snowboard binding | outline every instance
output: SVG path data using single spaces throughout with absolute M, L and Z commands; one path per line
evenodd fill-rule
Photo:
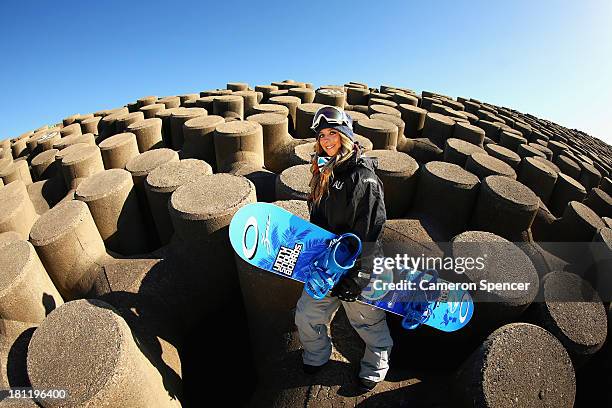
M 330 241 L 328 248 L 315 258 L 310 266 L 309 276 L 305 283 L 305 291 L 313 298 L 317 300 L 323 299 L 327 294 L 337 283 L 344 274 L 353 267 L 358 256 L 360 255 L 362 248 L 361 240 L 354 234 L 350 233 L 346 233 Z
M 431 291 L 420 289 L 420 283 L 426 272 L 430 273 L 432 277 L 428 282 L 431 283 L 436 283 L 438 279 L 438 274 L 436 270 L 430 268 L 430 270 L 419 272 L 413 281 L 417 283 L 417 288 L 413 291 L 410 292 L 410 297 L 406 304 L 405 311 L 405 316 L 402 320 L 402 327 L 408 330 L 412 330 L 417 328 L 423 324 L 433 315 L 433 311 L 437 305 L 440 294 L 440 290 Z

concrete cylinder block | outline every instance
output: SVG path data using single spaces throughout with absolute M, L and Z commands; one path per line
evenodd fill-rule
M 164 105 L 166 109 L 176 108 L 180 107 L 180 102 L 181 104 L 180 98 L 177 96 L 168 96 L 163 98 L 162 98 L 157 101 L 158 104 L 162 104 Z
M 168 206 L 174 229 L 180 240 L 194 242 L 227 240 L 227 228 L 235 212 L 242 206 L 256 201 L 256 194 L 254 185 L 244 177 L 223 173 L 203 176 L 178 188 L 171 196 Z
M 83 201 L 87 204 L 102 238 L 108 248 L 124 255 L 131 255 L 147 252 L 147 240 L 132 177 L 129 172 L 122 169 L 111 169 L 103 171 L 85 179 L 78 187 L 75 194 L 76 199 Z
M 507 148 L 497 144 L 493 143 L 486 143 L 485 148 L 486 152 L 491 156 L 501 160 L 511 166 L 513 169 L 518 170 L 519 165 L 521 161 L 520 156 L 515 152 Z
M 499 138 L 499 144 L 513 151 L 518 153 L 522 158 L 521 153 L 518 152 L 520 146 L 527 143 L 527 139 L 515 133 L 507 131 L 501 131 Z M 521 151 L 523 155 L 527 153 L 531 153 L 535 154 L 531 148 L 527 150 L 523 149 Z
M 427 113 L 421 137 L 430 139 L 434 144 L 443 149 L 446 139 L 452 137 L 455 121 L 447 116 L 435 113 Z
M 30 387 L 31 383 L 27 375 L 27 369 L 26 365 L 27 351 L 30 340 L 37 326 L 37 323 L 29 322 L 23 322 L 7 319 L 0 319 L 0 386 L 6 389 L 13 387 Z M 17 407 L 26 408 L 31 407 L 36 408 L 40 406 L 31 399 L 23 398 L 14 398 L 6 397 L 0 403 L 0 407 Z
M 419 108 L 415 106 L 407 104 L 400 104 L 397 109 L 401 112 L 401 118 L 405 123 L 405 128 L 404 133 L 406 137 L 411 138 L 415 138 L 419 137 L 423 129 L 427 112 L 425 109 Z
M 55 158 L 59 165 L 61 166 L 62 161 L 64 157 L 68 155 L 85 147 L 89 146 L 89 144 L 83 143 L 75 143 L 61 149 L 56 153 Z
M 260 92 L 263 94 L 263 98 L 261 102 L 266 103 L 268 100 L 272 91 L 276 91 L 279 89 L 278 86 L 272 85 L 259 85 L 255 86 L 255 92 Z
M 355 133 L 365 137 L 371 141 L 375 150 L 394 150 L 397 148 L 398 134 L 398 127 L 389 121 L 378 119 L 366 119 L 358 122 L 355 127 Z
M 552 271 L 542 279 L 541 294 L 542 302 L 535 303 L 533 320 L 554 335 L 564 346 L 573 362 L 575 367 L 580 367 L 602 347 L 606 339 L 607 333 L 607 319 L 606 310 L 598 294 L 588 282 L 575 274 L 563 271 Z
M 552 140 L 548 143 L 547 147 L 553 151 L 553 158 L 555 158 L 560 155 L 563 154 L 567 154 L 569 151 L 569 146 L 566 144 L 560 141 L 556 140 Z
M 552 150 L 551 150 L 544 146 L 538 143 L 529 143 L 528 146 L 529 146 L 543 153 L 544 153 L 546 160 L 552 160 Z
M 62 172 L 66 185 L 70 188 L 75 188 L 86 178 L 94 174 L 104 171 L 104 164 L 102 159 L 101 152 L 98 146 L 91 146 L 87 145 L 67 154 L 62 158 L 61 165 Z
M 370 92 L 368 88 L 359 88 L 351 87 L 347 88 L 346 95 L 346 100 L 348 104 L 353 105 L 368 105 L 369 96 Z
M 53 149 L 54 144 L 61 140 L 61 134 L 57 131 L 53 131 L 45 134 L 37 140 L 37 146 L 40 151 L 44 151 Z M 29 150 L 32 152 L 34 150 Z
M 396 150 L 400 150 L 408 141 L 404 135 L 405 127 L 405 123 L 401 118 L 397 116 L 380 113 L 375 113 L 370 116 L 370 119 L 374 119 L 383 120 L 390 122 L 397 126 L 398 130 L 398 138 Z
M 213 104 L 215 97 L 216 96 L 204 96 L 206 97 L 201 97 L 196 100 L 196 107 L 203 108 L 207 110 L 207 112 L 213 113 Z
M 60 170 L 60 165 L 55 159 L 56 154 L 59 152 L 57 149 L 52 149 L 44 151 L 36 156 L 31 162 L 32 170 L 37 180 L 41 180 L 48 179 L 55 176 L 59 174 Z
M 75 123 L 76 118 L 80 117 L 79 116 L 79 114 L 76 114 L 72 115 L 63 119 L 62 122 L 63 126 L 66 127 L 74 123 Z
M 17 232 L 15 231 L 6 231 L 8 232 L 4 232 L 0 233 L 0 247 L 13 242 L 23 240 L 22 236 Z
M 315 141 L 306 143 L 294 146 L 293 151 L 289 159 L 290 167 L 303 164 L 309 164 L 315 151 Z
M 319 103 L 325 105 L 330 105 L 339 107 L 343 109 L 346 102 L 346 94 L 343 89 L 331 88 L 320 88 L 316 90 L 314 101 L 315 103 Z
M 543 163 L 531 157 L 525 157 L 521 162 L 519 167 L 517 180 L 519 181 L 528 187 L 546 204 L 548 203 L 556 182 L 558 175 L 555 170 Z
M 251 121 L 235 122 L 223 123 L 217 126 L 215 131 L 214 140 L 217 170 L 221 172 L 228 171 L 234 163 L 243 162 L 241 161 L 249 162 L 259 167 L 264 167 L 263 129 L 259 123 Z
M 485 131 L 485 136 L 489 139 L 496 143 L 500 143 L 501 145 L 500 139 L 501 125 L 500 123 L 492 122 L 485 120 L 480 120 L 474 124 L 479 127 Z M 511 141 L 515 140 L 512 137 L 508 136 L 508 140 Z M 516 136 L 520 136 L 515 133 L 509 132 L 506 129 L 506 132 L 513 134 Z M 509 150 L 515 151 L 515 149 L 511 149 Z M 517 144 L 519 143 L 515 142 Z
M 556 237 L 559 241 L 566 242 L 591 242 L 598 229 L 606 226 L 605 223 L 594 211 L 584 204 L 576 201 L 571 201 L 565 206 L 563 214 L 557 225 L 558 229 L 558 233 Z
M 231 94 L 233 95 L 226 95 L 216 96 L 213 101 L 213 114 L 216 115 L 225 117 L 227 112 L 233 112 L 236 114 L 242 119 L 246 116 L 244 116 L 245 111 L 244 100 L 242 96 Z
M 471 226 L 475 229 L 492 232 L 511 241 L 523 241 L 528 240 L 529 230 L 537 212 L 539 203 L 538 198 L 533 191 L 523 184 L 508 177 L 493 175 L 487 177 L 482 181 L 476 204 L 471 221 Z
M 398 117 L 399 118 L 401 118 L 401 112 L 393 107 L 383 105 L 379 104 L 372 104 L 374 105 L 369 105 L 368 109 L 368 113 L 371 117 L 374 114 L 385 114 Z
M 63 304 L 62 298 L 44 268 L 33 246 L 29 242 L 19 240 L 0 247 L 0 263 L 2 270 L 2 283 L 0 293 L 0 313 L 4 319 L 38 323 L 43 321 L 48 313 Z
M 612 197 L 606 192 L 599 188 L 592 188 L 589 192 L 586 198 L 583 203 L 592 209 L 596 213 L 601 217 L 612 217 Z
M 30 240 L 53 282 L 64 299 L 69 300 L 85 297 L 92 288 L 93 282 L 104 259 L 108 258 L 104 244 L 87 204 L 77 200 L 71 200 L 60 203 L 41 216 L 33 226 L 30 235 Z
M 97 117 L 93 117 L 85 120 L 80 124 L 82 133 L 85 134 L 90 133 L 96 135 L 100 134 L 99 133 L 99 124 L 102 118 L 98 116 Z
M 416 173 L 419 167 L 415 159 L 404 153 L 387 150 L 373 150 L 366 153 L 366 156 L 377 158 L 378 166 L 375 172 L 382 182 L 384 189 L 384 196 L 387 218 L 400 218 L 406 213 L 412 204 L 412 201 L 415 194 L 417 179 Z
M 122 132 L 117 132 L 117 128 L 116 123 L 118 118 L 122 117 L 129 113 L 124 111 L 119 111 L 114 113 L 113 113 L 106 116 L 101 119 L 98 125 L 98 132 L 99 136 L 102 140 L 113 135 Z
M 247 83 L 235 82 L 230 82 L 232 83 L 227 83 L 227 89 L 233 91 L 247 91 L 249 87 Z
M 315 91 L 311 89 L 307 88 L 290 88 L 288 91 L 288 96 L 292 96 L 300 98 L 302 104 L 309 103 L 313 103 L 315 96 Z
M 419 106 L 423 109 L 428 110 L 426 111 L 431 111 L 431 107 L 432 105 L 437 103 L 441 103 L 442 100 L 440 99 L 424 95 L 422 96 L 421 102 Z
M 117 168 L 124 169 L 128 161 L 139 155 L 139 152 L 136 137 L 133 133 L 120 133 L 104 140 L 98 145 L 101 152 L 103 162 L 106 169 Z
M 553 163 L 559 167 L 560 171 L 577 180 L 580 178 L 581 168 L 576 161 L 565 155 L 562 154 L 557 156 L 553 159 Z
M 30 342 L 27 359 L 27 371 L 33 387 L 40 389 L 62 389 L 67 391 L 67 399 L 45 400 L 45 406 L 52 407 L 66 406 L 77 407 L 97 406 L 102 407 L 130 406 L 137 407 L 181 407 L 177 395 L 181 389 L 173 388 L 151 361 L 152 356 L 162 351 L 146 348 L 146 341 L 136 336 L 126 322 L 112 306 L 100 300 L 87 299 L 69 302 L 48 316 L 35 332 Z
M 200 96 L 199 94 L 191 93 L 187 94 L 179 95 L 180 102 L 180 106 L 185 107 L 186 102 L 190 101 L 194 101 L 198 99 Z M 226 94 L 222 91 L 219 91 L 219 95 Z M 224 90 L 228 92 L 226 93 L 230 93 L 233 91 L 229 90 Z
M 450 138 L 445 141 L 444 156 L 444 161 L 457 164 L 462 167 L 465 167 L 467 161 L 470 156 L 475 153 L 486 154 L 486 151 L 477 145 L 465 141 L 461 139 Z
M 290 116 L 289 115 L 289 108 L 285 106 L 276 104 L 272 104 L 264 103 L 265 104 L 260 104 L 253 107 L 253 114 L 268 113 L 275 113 L 280 114 L 286 117 Z
M 554 336 L 544 329 L 534 325 L 525 323 L 512 323 L 495 330 L 475 352 L 459 368 L 453 381 L 453 394 L 460 406 L 482 408 L 514 405 L 532 408 L 547 406 L 553 406 L 561 408 L 573 408 L 576 392 L 576 379 L 572 363 L 564 347 Z
M 310 164 L 305 164 L 286 168 L 278 177 L 276 183 L 276 200 L 307 200 L 310 190 L 309 182 L 312 176 L 310 169 Z
M 311 127 L 314 115 L 319 108 L 323 106 L 323 105 L 316 103 L 303 103 L 298 105 L 296 109 L 296 121 L 295 134 L 296 138 L 300 139 L 304 139 L 312 137 L 317 137 Z M 299 88 L 302 89 L 307 89 L 305 88 Z
M 212 167 L 204 161 L 196 159 L 186 159 L 175 162 L 168 163 L 160 166 L 153 170 L 147 177 L 144 184 L 147 197 L 157 232 L 161 242 L 164 245 L 169 243 L 174 231 L 168 210 L 168 202 L 172 194 L 176 189 L 185 184 L 192 181 L 201 176 L 212 174 Z
M 207 111 L 202 108 L 178 108 L 171 113 L 170 123 L 171 127 L 171 145 L 166 143 L 167 146 L 172 146 L 173 149 L 177 150 L 181 149 L 184 143 L 183 127 L 184 123 L 191 119 L 202 116 L 207 116 Z
M 270 98 L 278 96 L 289 96 L 288 94 L 288 90 L 284 89 L 278 89 L 280 90 L 275 90 L 270 92 L 269 94 L 268 103 Z
M 4 166 L 0 170 L 0 177 L 3 181 L 5 185 L 17 180 L 21 181 L 26 185 L 32 184 L 32 179 L 27 160 L 24 158 L 20 158 L 10 162 Z
M 469 217 L 472 212 L 480 184 L 478 178 L 455 164 L 438 161 L 431 161 L 420 168 L 416 194 L 412 210 L 418 214 L 417 218 L 424 218 L 441 227 L 449 238 L 453 235 L 464 230 L 467 225 Z
M 581 161 L 577 163 L 581 166 L 580 178 L 579 176 L 578 181 L 585 187 L 587 191 L 599 185 L 600 181 L 602 177 L 601 173 L 592 165 L 586 162 Z
M 151 105 L 154 104 L 158 100 L 157 96 L 146 96 L 137 99 L 137 106 L 139 109 L 145 106 Z
M 66 126 L 60 130 L 61 136 L 64 137 L 71 135 L 77 135 L 82 134 L 81 127 L 79 124 L 73 123 L 73 124 Z
M 355 128 L 356 123 L 360 121 L 360 120 L 367 119 L 369 118 L 367 114 L 360 112 L 352 110 L 345 110 L 345 113 L 350 116 L 350 117 L 353 121 L 353 128 Z
M 166 108 L 165 104 L 161 103 L 153 103 L 155 104 L 146 105 L 138 109 L 142 112 L 145 119 L 149 119 L 154 118 L 156 117 L 156 113 L 162 110 L 166 109 Z
M 547 206 L 552 213 L 557 217 L 560 217 L 563 213 L 567 204 L 571 201 L 575 201 L 580 202 L 586 197 L 586 189 L 578 181 L 562 172 L 559 172 L 554 187 Z
M 296 126 L 296 122 L 297 108 L 301 103 L 300 98 L 293 96 L 286 95 L 284 96 L 274 96 L 269 98 L 268 102 L 272 104 L 276 104 L 284 106 L 288 108 L 289 112 L 288 116 L 290 121 L 289 124 L 289 130 L 292 134 Z
M 12 154 L 13 157 L 16 158 L 24 156 L 28 154 L 29 153 L 27 145 L 27 141 L 25 139 L 21 139 L 16 141 L 11 144 Z
M 150 119 L 145 119 L 131 124 L 127 127 L 127 131 L 132 133 L 135 135 L 139 153 L 141 153 L 153 149 L 164 147 L 164 144 L 162 138 L 162 120 L 158 118 L 152 118 Z
M 523 289 L 509 290 L 498 289 L 470 291 L 475 304 L 478 304 L 478 315 L 474 316 L 470 324 L 477 333 L 489 333 L 495 328 L 503 324 L 515 321 L 530 305 L 535 300 L 539 287 L 539 278 L 538 273 L 530 258 L 520 247 L 509 241 L 490 232 L 476 231 L 467 231 L 453 237 L 451 247 L 454 259 L 480 259 L 483 267 L 466 267 L 454 270 L 457 279 L 479 285 L 482 280 L 492 283 L 520 282 L 524 284 Z
M 129 125 L 136 122 L 144 120 L 144 114 L 138 110 L 137 112 L 133 112 L 119 116 L 116 120 L 115 125 L 115 134 L 122 133 L 127 131 Z
M 288 132 L 288 118 L 274 113 L 264 113 L 250 116 L 247 120 L 259 123 L 262 127 L 263 136 L 264 158 L 264 164 L 267 169 L 275 173 L 280 173 L 287 168 L 291 166 L 290 157 L 294 150 L 295 146 L 306 143 L 306 140 L 294 140 Z
M 453 138 L 460 139 L 478 146 L 483 147 L 483 143 L 485 135 L 485 131 L 478 127 L 470 124 L 460 123 L 456 123 L 453 132 Z
M 173 113 L 181 108 L 171 108 L 160 111 L 156 113 L 156 117 L 162 120 L 162 136 L 165 146 L 172 146 L 172 140 L 171 133 L 172 135 L 171 124 L 171 117 Z
M 258 104 L 257 94 L 255 91 L 245 90 L 235 92 L 231 95 L 240 96 L 243 98 L 243 119 L 252 114 L 253 114 L 253 107 Z M 214 105 L 213 108 L 214 110 Z
M 517 149 L 517 153 L 523 158 L 530 157 L 539 157 L 543 159 L 546 159 L 546 155 L 541 151 L 527 144 L 520 144 Z
M 503 161 L 488 154 L 476 152 L 469 156 L 464 167 L 468 171 L 476 175 L 481 180 L 490 175 L 499 175 L 508 177 L 514 179 L 518 177 L 515 171 L 510 165 Z
M 285 80 L 287 81 L 279 82 L 273 82 L 272 84 L 277 86 L 281 90 L 288 90 L 292 88 L 300 87 L 304 87 L 305 89 L 305 84 L 298 83 L 292 80 Z
M 560 168 L 552 162 L 544 158 L 537 156 L 532 156 L 533 158 L 534 159 L 539 162 L 544 164 L 549 167 L 557 173 L 561 172 Z
M 416 107 L 418 104 L 418 98 L 415 96 L 411 94 L 405 93 L 401 92 L 403 93 L 394 93 L 393 96 L 393 101 L 398 104 L 398 105 L 403 104 L 411 105 Z
M 94 146 L 96 145 L 94 135 L 90 133 L 83 135 L 73 135 L 62 138 L 58 141 L 53 144 L 53 148 L 57 149 L 61 151 L 67 147 L 74 144 L 85 144 L 89 145 Z
M 179 159 L 178 153 L 170 149 L 164 148 L 156 149 L 142 153 L 131 159 L 126 164 L 125 169 L 131 173 L 136 189 L 142 191 L 142 198 L 145 199 L 144 187 L 143 183 L 148 174 L 154 169 L 166 163 L 178 161 Z
M 31 201 L 37 213 L 40 215 L 46 212 L 62 200 L 66 196 L 67 190 L 61 175 L 58 175 L 49 179 L 42 180 L 31 184 L 27 186 L 27 191 Z
M 202 91 L 200 93 L 200 97 L 211 96 L 218 96 L 229 95 L 233 94 L 233 91 L 228 89 L 214 89 L 216 90 L 212 90 Z
M 184 123 L 183 128 L 184 142 L 182 152 L 182 158 L 193 158 L 203 160 L 212 166 L 216 167 L 216 163 L 214 143 L 214 132 L 217 126 L 225 122 L 222 116 L 211 115 L 209 116 L 202 116 L 191 119 Z
M 393 108 L 395 108 L 399 105 L 397 103 L 390 99 L 384 99 L 371 97 L 368 101 L 368 108 L 373 105 L 381 105 Z
M 137 112 L 139 108 L 137 102 L 130 102 L 126 104 L 127 109 L 128 107 L 128 112 L 131 113 Z
M 277 174 L 272 172 L 269 170 L 253 164 L 249 162 L 238 162 L 233 164 L 228 173 L 239 176 L 243 176 L 253 183 L 256 189 L 257 202 L 271 202 L 275 200 L 275 185 Z
M 612 179 L 609 177 L 603 177 L 600 183 L 599 188 L 606 192 L 607 194 L 612 195 Z

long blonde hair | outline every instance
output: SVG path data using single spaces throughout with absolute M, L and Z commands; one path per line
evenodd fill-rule
M 314 153 L 310 168 L 312 176 L 310 183 L 310 193 L 308 199 L 309 204 L 318 205 L 324 195 L 329 192 L 329 184 L 330 180 L 333 176 L 333 169 L 350 158 L 353 154 L 357 154 L 357 150 L 354 142 L 341 132 L 339 132 L 341 143 L 340 151 L 331 159 L 335 161 L 328 166 L 325 166 L 320 172 L 317 159 L 324 151 L 320 144 L 319 138 L 314 145 Z

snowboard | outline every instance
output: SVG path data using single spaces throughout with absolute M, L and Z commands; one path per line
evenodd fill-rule
M 321 261 L 321 253 L 329 253 L 339 267 L 340 273 L 351 268 L 361 249 L 361 244 L 353 234 L 336 235 L 305 220 L 273 204 L 260 202 L 244 206 L 235 213 L 229 227 L 229 237 L 232 246 L 237 255 L 249 264 L 277 275 L 311 285 L 312 263 Z M 443 282 L 434 271 L 419 271 L 409 268 L 400 270 L 396 269 L 385 269 L 379 274 L 372 274 L 372 280 L 359 297 L 358 301 L 404 317 L 412 311 L 406 307 L 418 291 L 408 290 L 389 290 L 376 281 L 388 283 L 406 281 L 414 282 L 418 286 L 421 280 Z M 425 299 L 425 305 L 429 304 L 428 318 L 421 323 L 446 332 L 458 331 L 469 322 L 472 316 L 474 307 L 470 294 L 462 289 L 437 292 L 435 299 Z

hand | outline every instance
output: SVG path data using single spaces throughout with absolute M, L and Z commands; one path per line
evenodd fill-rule
M 361 287 L 351 278 L 347 276 L 343 276 L 339 281 L 333 288 L 331 292 L 331 296 L 337 296 L 341 300 L 347 302 L 355 302 L 362 291 Z

